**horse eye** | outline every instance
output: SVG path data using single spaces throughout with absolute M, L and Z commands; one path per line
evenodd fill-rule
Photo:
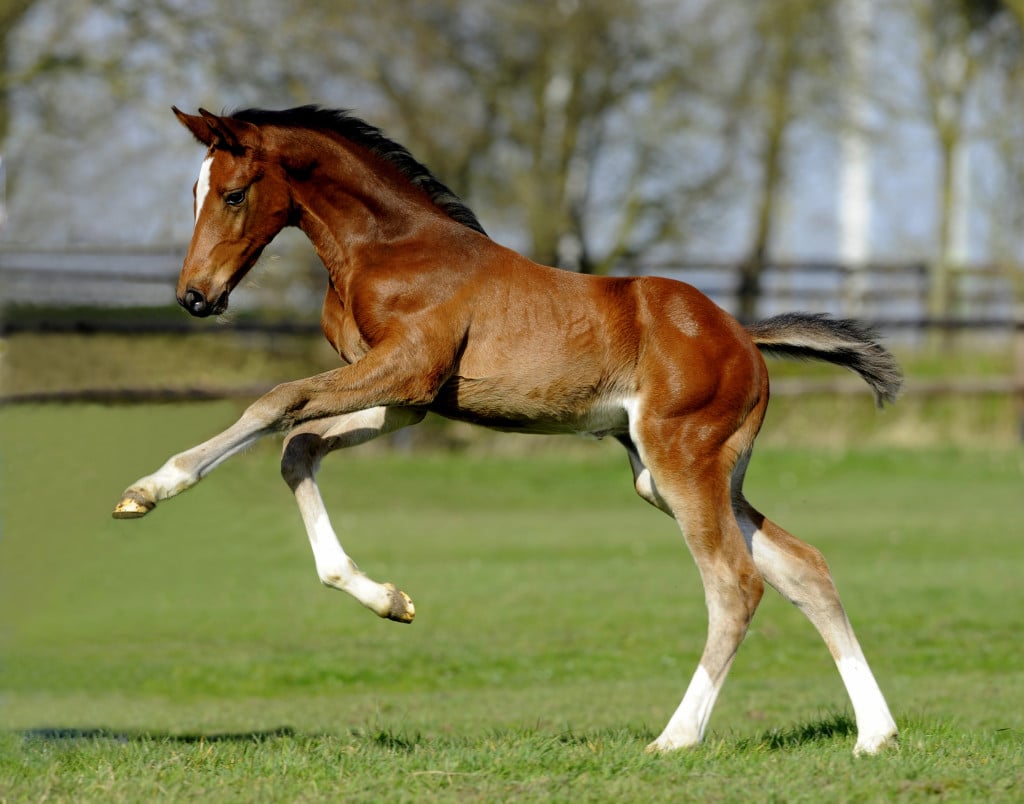
M 229 193 L 225 196 L 224 200 L 227 205 L 235 207 L 239 206 L 244 202 L 246 193 L 245 190 L 237 190 Z

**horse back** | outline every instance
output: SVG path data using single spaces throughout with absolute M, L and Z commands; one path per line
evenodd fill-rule
M 431 409 L 442 415 L 500 429 L 530 432 L 568 432 L 615 435 L 628 432 L 628 412 L 641 397 L 669 410 L 698 408 L 723 387 L 722 371 L 742 369 L 730 382 L 740 386 L 764 362 L 741 326 L 697 289 L 684 283 L 656 277 L 593 277 L 531 265 L 497 280 L 487 293 L 479 293 L 461 352 Z

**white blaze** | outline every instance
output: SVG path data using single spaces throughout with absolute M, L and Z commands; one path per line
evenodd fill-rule
M 211 156 L 204 160 L 202 164 L 196 186 L 195 201 L 195 218 L 197 223 L 203 205 L 210 189 L 210 173 L 213 158 Z

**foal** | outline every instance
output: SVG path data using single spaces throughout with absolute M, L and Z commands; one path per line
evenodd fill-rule
M 702 576 L 709 619 L 707 645 L 680 705 L 650 750 L 664 751 L 699 743 L 722 684 L 768 582 L 803 611 L 824 638 L 851 698 L 859 731 L 854 753 L 873 753 L 896 740 L 896 726 L 848 621 L 823 556 L 754 509 L 742 493 L 744 475 L 768 401 L 768 376 L 761 352 L 827 361 L 851 369 L 870 384 L 880 405 L 895 398 L 902 379 L 893 357 L 856 323 L 803 314 L 783 315 L 745 328 L 692 286 L 667 279 L 590 277 L 541 266 L 489 240 L 473 213 L 404 149 L 367 124 L 342 112 L 304 107 L 281 112 L 249 110 L 229 116 L 174 114 L 207 150 L 194 191 L 195 228 L 176 291 L 179 302 L 195 317 L 226 310 L 230 293 L 283 226 L 297 226 L 309 237 L 330 276 L 320 324 L 344 364 L 335 370 L 278 386 L 253 403 L 235 424 L 209 440 L 176 456 L 126 490 L 113 516 L 135 518 L 193 485 L 220 463 L 270 433 L 285 432 L 281 472 L 294 493 L 323 584 L 344 590 L 382 617 L 410 623 L 416 610 L 406 593 L 362 574 L 336 539 L 314 475 L 323 455 L 419 422 L 428 411 L 504 431 L 614 436 L 626 449 L 638 495 L 676 520 Z

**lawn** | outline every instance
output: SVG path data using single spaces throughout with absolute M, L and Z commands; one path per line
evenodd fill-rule
M 855 761 L 848 702 L 824 646 L 800 614 L 769 591 L 716 708 L 704 747 L 666 757 L 643 754 L 681 698 L 702 646 L 706 618 L 698 578 L 673 522 L 634 497 L 625 457 L 615 445 L 570 442 L 467 454 L 369 449 L 329 457 L 321 474 L 325 497 L 346 548 L 372 577 L 395 582 L 415 599 L 418 617 L 410 627 L 379 620 L 345 595 L 320 587 L 296 510 L 278 474 L 275 444 L 235 458 L 194 489 L 137 522 L 113 521 L 108 513 L 125 485 L 231 421 L 238 409 L 230 403 L 146 407 L 16 406 L 1 408 L 3 537 L 0 547 L 3 660 L 0 670 L 0 801 L 202 799 L 219 800 L 878 800 L 884 799 L 1019 800 L 1024 796 L 1024 661 L 1020 646 L 1024 592 L 1024 454 L 1018 449 L 765 449 L 756 455 L 748 476 L 748 496 L 769 515 L 825 551 L 861 640 L 903 732 L 898 752 Z

